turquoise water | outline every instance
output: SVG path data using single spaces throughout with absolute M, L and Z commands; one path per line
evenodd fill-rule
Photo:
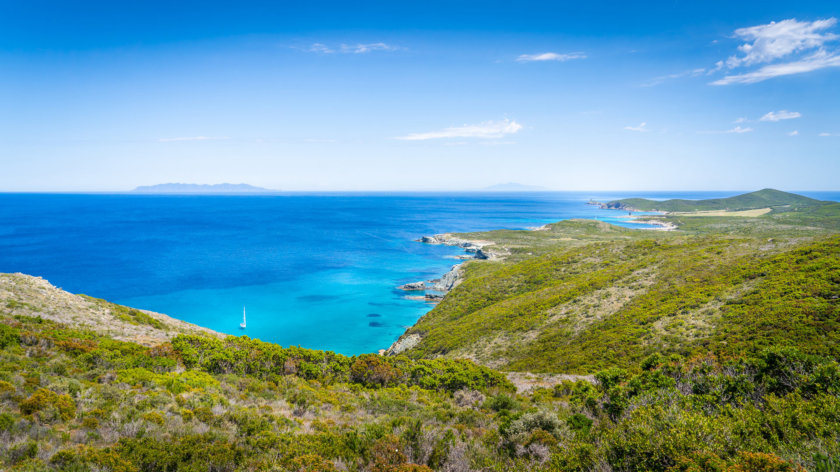
M 301 194 L 243 197 L 27 194 L 0 194 L 0 272 L 22 272 L 40 276 L 65 289 L 163 313 L 226 333 L 243 334 L 284 345 L 296 345 L 353 354 L 386 348 L 432 306 L 423 302 L 405 299 L 406 293 L 394 288 L 400 284 L 439 277 L 457 262 L 450 257 L 462 253 L 458 248 L 426 245 L 412 241 L 424 235 L 503 228 L 525 228 L 569 218 L 594 218 L 630 227 L 623 212 L 607 211 L 585 204 L 591 198 L 603 200 L 632 196 L 702 198 L 728 196 L 738 192 L 672 193 L 594 193 L 452 194 Z M 239 329 L 243 306 L 248 310 L 248 329 Z

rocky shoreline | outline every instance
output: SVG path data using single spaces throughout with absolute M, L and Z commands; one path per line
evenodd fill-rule
M 463 248 L 466 254 L 454 257 L 461 260 L 498 260 L 504 258 L 508 253 L 502 248 L 491 248 L 496 242 L 484 240 L 471 240 L 457 237 L 450 233 L 444 233 L 431 236 L 424 236 L 414 241 L 426 244 L 451 246 Z M 455 265 L 440 278 L 424 281 L 410 282 L 396 288 L 409 292 L 427 292 L 422 295 L 405 295 L 406 299 L 436 303 L 442 301 L 445 295 L 462 282 L 464 262 Z M 396 355 L 411 348 L 421 341 L 421 336 L 417 334 L 403 334 L 387 350 L 380 350 L 381 355 Z M 532 230 L 540 230 L 543 228 L 535 228 Z
M 455 257 L 462 260 L 476 259 L 481 260 L 491 260 L 503 258 L 507 254 L 489 249 L 495 242 L 483 240 L 470 240 L 456 237 L 449 233 L 445 233 L 432 236 L 424 236 L 414 241 L 426 244 L 462 247 L 467 254 Z M 449 291 L 461 282 L 463 262 L 453 266 L 449 271 L 439 278 L 430 280 L 407 283 L 397 288 L 406 291 L 424 291 L 428 290 L 445 293 Z M 443 296 L 435 294 L 426 294 L 426 300 L 439 300 Z M 410 296 L 413 298 L 418 296 Z
M 447 256 L 463 260 L 477 259 L 482 260 L 497 260 L 502 259 L 509 253 L 503 248 L 490 246 L 495 246 L 495 242 L 486 240 L 473 240 L 457 237 L 450 233 L 445 233 L 432 236 L 424 236 L 414 241 L 426 244 L 462 247 L 467 254 L 459 256 Z M 407 283 L 396 288 L 409 292 L 417 292 L 430 290 L 437 293 L 424 293 L 424 295 L 406 295 L 405 298 L 430 303 L 439 303 L 448 292 L 461 283 L 463 275 L 462 271 L 464 262 L 453 266 L 446 274 L 437 279 Z M 388 349 L 378 351 L 383 355 L 396 355 L 410 349 L 419 343 L 422 337 L 417 333 L 407 334 L 403 333 Z M 646 228 L 653 231 L 670 231 L 678 229 L 676 224 L 658 219 L 641 219 L 645 216 L 631 216 L 633 223 L 657 226 L 656 228 Z M 606 203 L 590 200 L 587 204 L 597 206 L 602 209 L 631 211 L 639 211 L 619 202 L 612 202 Z M 528 229 L 532 231 L 543 231 L 548 229 L 549 224 L 538 227 Z M 612 203 L 621 203 L 616 206 Z M 667 215 L 666 211 L 661 214 Z

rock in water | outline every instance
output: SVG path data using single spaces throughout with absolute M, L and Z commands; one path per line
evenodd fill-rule
M 408 283 L 398 287 L 400 289 L 408 291 L 414 291 L 425 290 L 426 286 L 425 282 L 421 281 L 418 282 Z

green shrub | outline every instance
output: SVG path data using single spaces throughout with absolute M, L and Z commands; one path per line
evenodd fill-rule
M 14 416 L 10 413 L 6 412 L 2 412 L 0 415 L 0 431 L 10 432 L 14 426 L 15 420 Z
M 75 417 L 76 409 L 73 399 L 68 395 L 64 394 L 60 395 L 50 390 L 40 388 L 29 397 L 21 401 L 19 405 L 20 409 L 23 414 L 32 414 L 38 412 L 43 412 L 55 409 L 62 420 L 67 421 Z
M 518 408 L 518 403 L 512 397 L 505 394 L 499 394 L 499 395 L 488 398 L 485 403 L 485 407 L 493 410 L 497 412 L 508 410 L 513 410 Z
M 8 346 L 18 345 L 20 342 L 19 330 L 11 326 L 4 324 L 0 323 L 0 349 L 4 349 Z

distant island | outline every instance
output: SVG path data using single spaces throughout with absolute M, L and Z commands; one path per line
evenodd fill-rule
M 160 194 L 225 195 L 250 194 L 266 194 L 279 192 L 276 190 L 268 189 L 254 186 L 242 183 L 238 184 L 223 183 L 219 184 L 197 184 L 175 183 L 165 183 L 148 186 L 140 186 L 131 191 L 131 193 L 154 194 Z
M 486 187 L 481 190 L 490 191 L 544 191 L 549 189 L 539 186 L 528 185 L 512 182 L 497 184 Z

